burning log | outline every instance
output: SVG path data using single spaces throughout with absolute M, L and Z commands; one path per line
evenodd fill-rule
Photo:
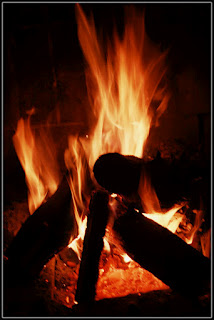
M 110 192 L 115 193 L 126 195 L 130 195 L 137 192 L 142 168 L 144 162 L 143 160 L 133 156 L 124 156 L 120 154 L 116 153 L 109 153 L 99 157 L 95 164 L 93 169 L 94 173 L 96 179 L 99 184 Z
M 191 167 L 186 167 L 181 164 L 175 163 L 170 164 L 165 160 L 160 157 L 159 152 L 155 159 L 151 161 L 146 161 L 143 159 L 138 158 L 134 156 L 126 156 L 116 153 L 108 153 L 99 157 L 95 164 L 93 169 L 95 178 L 99 184 L 110 192 L 124 195 L 129 197 L 137 194 L 141 177 L 142 178 L 147 177 L 151 180 L 151 184 L 154 188 L 160 203 L 165 207 L 171 207 L 175 202 L 179 201 L 184 197 L 191 197 L 194 189 L 193 181 L 197 176 L 197 170 L 193 171 Z
M 7 259 L 6 267 L 5 269 L 6 281 L 12 284 L 31 280 L 38 276 L 43 267 L 48 261 L 52 257 L 69 243 L 72 232 L 75 233 L 75 218 L 73 212 L 73 205 L 71 199 L 71 194 L 69 185 L 66 177 L 64 177 L 56 192 L 29 217 L 22 226 L 6 253 Z
M 75 298 L 78 303 L 89 303 L 93 302 L 95 297 L 96 291 L 96 285 L 99 274 L 99 261 L 102 249 L 103 249 L 103 238 L 105 234 L 105 229 L 108 221 L 109 213 L 108 205 L 109 197 L 108 193 L 102 191 L 98 191 L 93 194 L 90 203 L 89 208 L 90 212 L 88 216 L 86 233 L 84 238 L 83 249 L 78 279 L 77 286 L 76 294 Z
M 139 263 L 141 267 L 145 268 L 172 288 L 185 294 L 198 295 L 209 292 L 210 280 L 210 260 L 167 229 L 161 226 L 155 222 L 147 218 L 130 206 L 127 212 L 119 217 L 115 222 L 113 228 L 116 235 L 121 241 L 122 246 L 132 259 Z

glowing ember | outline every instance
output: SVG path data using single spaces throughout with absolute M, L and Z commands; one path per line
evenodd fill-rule
M 133 262 L 128 269 L 114 268 L 110 269 L 105 275 L 99 277 L 97 285 L 97 293 L 96 300 L 104 299 L 105 298 L 120 297 L 125 296 L 129 294 L 135 294 L 139 292 L 144 293 L 154 290 L 165 290 L 170 288 L 145 269 L 141 268 L 135 263 Z

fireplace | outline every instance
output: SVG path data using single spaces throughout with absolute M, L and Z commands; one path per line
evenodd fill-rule
M 4 213 L 4 316 L 210 316 L 210 256 L 211 252 L 210 141 L 210 4 L 139 4 L 133 5 L 111 4 L 38 4 L 4 4 Z

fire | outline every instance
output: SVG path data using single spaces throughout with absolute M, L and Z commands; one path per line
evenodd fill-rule
M 143 158 L 145 146 L 152 125 L 157 125 L 159 118 L 166 109 L 170 98 L 164 79 L 167 70 L 165 63 L 167 52 L 161 53 L 157 47 L 150 41 L 145 32 L 144 15 L 130 7 L 126 17 L 123 36 L 121 40 L 115 29 L 113 37 L 113 43 L 107 43 L 107 50 L 105 51 L 97 34 L 93 18 L 88 19 L 79 4 L 76 4 L 76 13 L 78 28 L 78 35 L 81 47 L 88 65 L 86 72 L 87 89 L 91 107 L 94 115 L 90 132 L 84 137 L 68 136 L 68 147 L 65 151 L 64 158 L 66 166 L 70 174 L 69 181 L 74 207 L 74 212 L 78 227 L 78 235 L 76 239 L 72 235 L 69 246 L 77 253 L 80 260 L 85 231 L 87 223 L 87 210 L 90 198 L 91 184 L 96 186 L 96 182 L 93 176 L 93 165 L 100 155 L 111 152 Z M 55 192 L 59 183 L 59 173 L 53 150 L 53 144 L 49 144 L 47 136 L 37 138 L 31 129 L 29 116 L 27 120 L 20 119 L 13 140 L 16 151 L 25 172 L 29 193 L 29 209 L 31 214 L 49 196 Z M 184 204 L 177 204 L 168 211 L 161 209 L 160 203 L 148 177 L 144 175 L 140 180 L 139 193 L 145 212 L 143 214 L 175 233 L 183 218 L 179 211 Z M 199 219 L 193 229 L 184 240 L 191 243 L 201 220 Z M 129 265 L 133 268 L 132 260 L 126 253 L 120 252 L 121 257 L 124 263 Z M 104 250 L 109 253 L 111 249 L 109 236 L 104 238 Z M 111 273 L 112 278 L 125 277 L 125 273 L 114 269 L 115 273 Z M 158 288 L 166 288 L 163 284 L 158 281 Z M 117 194 L 113 194 L 112 199 L 116 198 Z M 204 245 L 204 252 L 208 252 Z M 105 273 L 103 268 L 100 273 Z
M 161 210 L 161 212 L 149 213 L 143 213 L 143 215 L 150 219 L 151 219 L 164 227 L 167 227 L 171 232 L 175 233 L 179 225 L 183 218 L 179 213 L 177 217 L 175 215 L 177 212 L 182 206 L 183 205 L 175 205 L 175 206 L 166 212 L 164 214 Z

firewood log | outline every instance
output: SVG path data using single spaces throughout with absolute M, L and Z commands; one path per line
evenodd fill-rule
M 132 259 L 138 263 L 144 268 L 149 271 L 173 289 L 180 291 L 182 294 L 195 295 L 200 295 L 209 291 L 210 281 L 210 260 L 202 255 L 202 254 L 179 238 L 179 237 L 150 219 L 147 218 L 130 206 L 130 207 L 125 214 L 116 219 L 113 228 L 114 232 L 121 242 L 122 246 Z
M 54 254 L 58 252 L 63 248 L 68 245 L 71 234 L 75 232 L 76 223 L 73 211 L 73 204 L 71 200 L 71 194 L 69 185 L 65 176 L 61 182 L 56 192 L 31 215 L 25 222 L 13 240 L 6 253 L 7 258 L 7 262 L 5 266 L 5 273 L 7 284 L 11 283 L 12 284 L 31 280 L 38 276 L 43 267 Z
M 100 185 L 111 193 L 115 193 L 130 197 L 138 193 L 138 190 L 140 179 L 147 176 L 151 182 L 152 187 L 154 188 L 161 205 L 166 208 L 175 204 L 175 202 L 183 200 L 183 198 L 194 198 L 195 188 L 194 179 L 198 177 L 199 172 L 196 167 L 193 171 L 190 164 L 187 166 L 178 162 L 170 163 L 166 160 L 161 158 L 159 152 L 155 160 L 148 161 L 132 156 L 126 156 L 116 153 L 108 153 L 99 157 L 94 166 L 93 170 L 95 178 Z M 204 186 L 206 189 L 206 180 Z
M 92 196 L 89 207 L 90 212 L 89 213 L 87 223 L 87 227 L 84 239 L 82 255 L 76 292 L 75 299 L 79 304 L 89 304 L 93 302 L 95 297 L 96 291 L 96 285 L 99 274 L 99 263 L 101 252 L 103 248 L 103 238 L 105 234 L 105 229 L 108 221 L 109 211 L 108 205 L 109 197 L 108 193 L 104 191 L 96 191 Z
M 109 153 L 103 155 L 99 157 L 95 164 L 93 169 L 94 175 L 98 183 L 103 187 L 110 192 L 115 193 L 126 195 L 130 195 L 138 190 L 139 181 L 141 173 L 142 166 L 144 162 L 143 160 L 133 156 L 124 156 L 120 154 L 116 153 Z

